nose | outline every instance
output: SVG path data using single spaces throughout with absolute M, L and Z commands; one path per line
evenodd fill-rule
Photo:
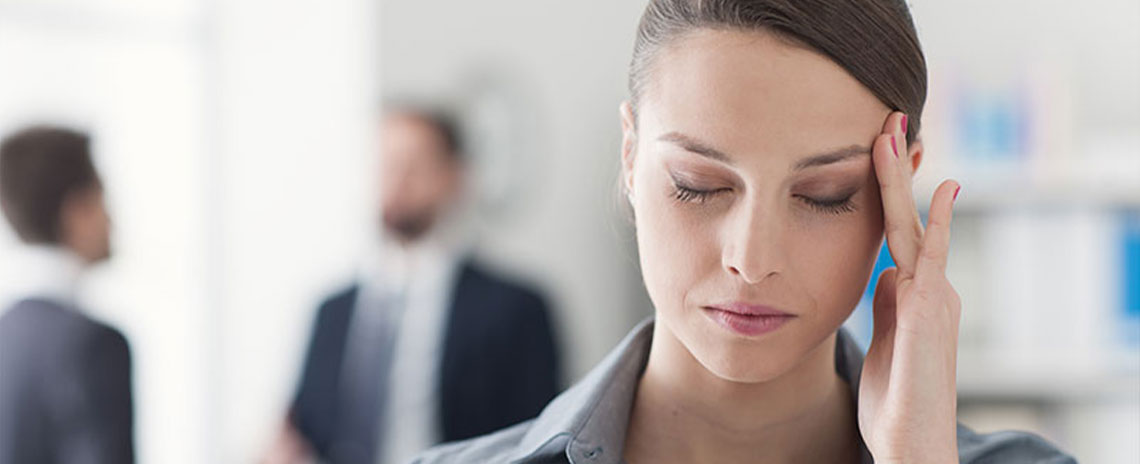
M 744 205 L 727 221 L 723 242 L 722 265 L 728 273 L 739 278 L 748 284 L 755 284 L 774 274 L 779 273 L 783 262 L 783 243 L 779 221 L 760 207 L 758 201 L 753 201 L 748 205 Z

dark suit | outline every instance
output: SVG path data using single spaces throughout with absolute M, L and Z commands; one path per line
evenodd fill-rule
M 538 294 L 519 285 L 506 282 L 476 268 L 468 262 L 461 265 L 447 319 L 436 394 L 443 441 L 453 441 L 481 435 L 535 416 L 558 392 L 560 367 L 546 304 Z M 322 458 L 334 463 L 375 462 L 371 457 L 346 458 L 334 452 L 350 434 L 336 428 L 339 387 L 348 331 L 359 289 L 355 286 L 329 298 L 320 306 L 305 362 L 301 383 L 290 413 L 291 422 Z
M 75 309 L 45 300 L 29 299 L 15 304 L 0 319 L 0 464 L 103 464 L 128 464 L 134 462 L 131 380 L 131 362 L 127 341 L 118 331 L 85 316 Z

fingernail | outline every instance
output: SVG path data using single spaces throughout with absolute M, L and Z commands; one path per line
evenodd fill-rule
M 956 189 L 954 193 L 953 200 L 956 200 L 957 197 L 959 192 L 960 192 L 961 186 L 959 185 Z
M 901 121 L 901 125 L 902 133 L 905 134 L 907 133 L 907 129 L 908 127 L 907 122 L 908 120 L 906 115 L 904 114 L 902 117 Z
M 897 149 L 897 146 L 896 141 L 894 136 L 892 134 L 891 139 L 891 141 L 892 149 L 897 159 L 899 156 Z

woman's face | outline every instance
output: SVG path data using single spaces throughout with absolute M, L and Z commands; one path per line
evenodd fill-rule
M 674 337 L 707 369 L 723 379 L 746 382 L 766 381 L 787 372 L 832 334 L 856 306 L 867 283 L 883 234 L 882 208 L 869 148 L 891 111 L 843 69 L 825 57 L 765 33 L 706 30 L 690 34 L 659 50 L 639 104 L 636 125 L 627 105 L 623 106 L 623 175 L 634 210 L 643 277 L 665 335 Z M 776 319 L 750 315 L 767 307 L 795 316 Z M 785 321 L 776 330 L 769 330 L 771 321 Z

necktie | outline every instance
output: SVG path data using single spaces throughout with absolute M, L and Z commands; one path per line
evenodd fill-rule
M 398 331 L 404 307 L 404 296 L 399 293 L 390 293 L 377 298 L 372 304 L 379 306 L 371 308 L 358 304 L 348 340 L 342 373 L 339 412 L 338 439 L 330 452 L 331 461 L 336 464 L 374 463 L 382 453 L 380 439 L 384 434 L 381 428 L 385 426 L 386 402 L 390 383 L 389 379 Z M 368 303 L 365 298 L 360 303 Z

